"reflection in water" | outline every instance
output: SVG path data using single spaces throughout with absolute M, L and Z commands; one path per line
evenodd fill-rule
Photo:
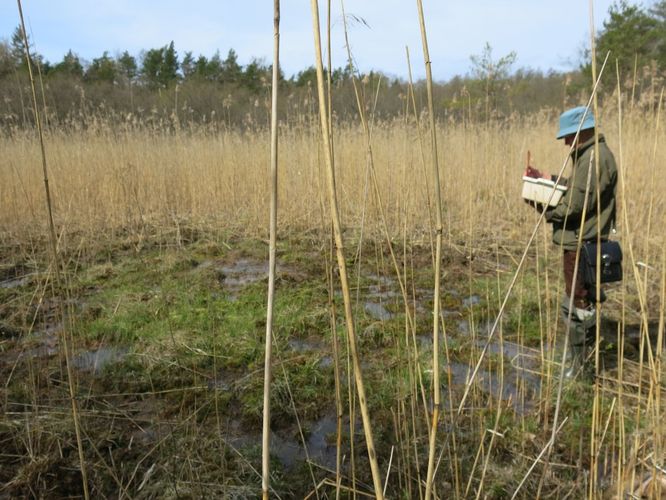
M 375 319 L 382 321 L 386 321 L 392 318 L 394 315 L 389 311 L 381 304 L 376 303 L 372 302 L 365 302 L 364 309 L 368 315 Z
M 474 306 L 480 304 L 481 300 L 479 296 L 477 295 L 471 295 L 462 300 L 462 305 L 465 307 L 469 307 Z
M 111 347 L 101 347 L 95 350 L 85 351 L 80 353 L 73 357 L 72 364 L 76 368 L 85 371 L 90 371 L 96 374 L 100 373 L 107 365 L 118 362 L 125 358 L 127 354 L 127 348 Z
M 336 463 L 336 436 L 337 430 L 335 414 L 330 413 L 315 421 L 304 423 L 303 428 L 306 438 L 307 456 L 298 431 L 295 427 L 284 430 L 273 431 L 271 435 L 270 448 L 271 454 L 278 458 L 281 464 L 288 470 L 298 466 L 308 458 L 319 465 L 334 470 Z M 239 433 L 234 436 L 228 438 L 229 444 L 241 450 L 261 445 L 261 435 L 253 433 Z M 342 430 L 348 433 L 349 425 L 349 419 L 343 419 Z M 238 424 L 232 424 L 232 432 L 238 430 Z M 360 422 L 356 427 L 360 429 Z

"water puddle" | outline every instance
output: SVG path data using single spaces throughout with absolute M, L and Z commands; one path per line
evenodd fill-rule
M 209 390 L 231 391 L 237 381 L 241 377 L 236 374 L 231 373 L 224 369 L 223 369 L 218 372 L 216 376 L 210 378 L 207 385 Z
M 20 265 L 7 267 L 0 267 L 0 288 L 9 289 L 17 288 L 28 284 L 35 273 L 31 273 L 24 267 Z
M 309 430 L 310 433 L 307 439 L 307 446 L 310 459 L 325 467 L 334 468 L 336 461 L 336 450 L 337 420 L 334 415 L 327 415 L 322 418 L 312 425 Z
M 91 372 L 98 375 L 104 368 L 110 364 L 116 363 L 123 360 L 127 355 L 128 351 L 126 348 L 112 347 L 100 347 L 99 349 L 81 352 L 73 357 L 72 361 L 72 365 L 79 370 Z
M 231 264 L 220 267 L 223 274 L 222 280 L 225 285 L 232 288 L 240 288 L 252 283 L 265 279 L 268 275 L 268 263 L 253 261 L 246 259 L 240 259 Z
M 234 301 L 238 298 L 236 294 L 244 287 L 253 283 L 266 279 L 268 276 L 268 261 L 259 261 L 243 258 L 230 263 L 222 263 L 217 260 L 206 260 L 200 263 L 197 267 L 198 270 L 212 270 L 217 276 L 218 281 L 222 284 L 227 291 L 231 293 L 229 300 Z
M 18 359 L 31 358 L 47 358 L 56 355 L 58 351 L 57 341 L 51 343 L 45 343 L 38 347 L 26 350 L 19 354 Z
M 370 302 L 365 302 L 364 307 L 365 312 L 371 317 L 378 320 L 383 321 L 389 320 L 395 316 L 385 307 L 380 303 Z
M 327 356 L 323 356 L 319 361 L 317 366 L 322 369 L 328 368 L 333 366 L 334 362 L 333 361 L 333 357 L 328 355 Z
M 416 338 L 419 348 L 423 350 L 431 350 L 433 345 L 433 336 L 431 335 L 417 335 Z
M 279 432 L 273 432 L 272 437 L 271 452 L 277 457 L 285 468 L 290 469 L 305 461 L 308 457 L 313 462 L 327 468 L 335 468 L 336 458 L 336 420 L 334 416 L 326 416 L 319 420 L 306 426 L 306 436 L 307 456 L 299 438 L 286 438 Z
M 470 333 L 470 328 L 469 321 L 465 320 L 461 320 L 456 323 L 458 333 L 465 335 L 469 335 Z
M 370 289 L 371 288 L 376 287 L 392 287 L 395 283 L 394 279 L 390 277 L 374 274 L 366 275 L 368 279 L 376 282 L 376 285 L 371 285 Z
M 293 351 L 302 353 L 305 352 L 309 352 L 318 351 L 324 348 L 324 344 L 320 341 L 316 339 L 301 339 L 293 338 L 288 341 L 288 345 Z
M 470 296 L 463 299 L 462 301 L 462 305 L 469 308 L 470 307 L 480 304 L 481 300 L 479 296 L 477 295 L 470 295 Z
M 443 319 L 451 318 L 452 317 L 456 317 L 460 316 L 460 312 L 457 310 L 450 310 L 442 309 L 444 310 L 440 310 L 440 317 Z
M 28 284 L 31 279 L 31 275 L 27 275 L 21 277 L 0 281 L 0 288 L 7 289 L 11 289 L 20 287 Z
M 499 398 L 510 405 L 518 414 L 523 414 L 533 408 L 540 389 L 540 378 L 532 373 L 506 369 L 502 382 L 498 374 L 479 369 L 474 379 L 474 383 L 481 391 L 494 398 Z M 449 380 L 453 386 L 463 387 L 468 384 L 474 367 L 463 363 L 452 363 L 444 367 L 443 378 Z M 444 388 L 442 392 L 444 397 L 448 398 L 448 391 Z
M 0 364 L 9 365 L 25 360 L 37 358 L 47 358 L 56 355 L 59 351 L 59 335 L 63 328 L 61 323 L 51 323 L 42 330 L 35 331 L 28 335 L 22 335 L 19 331 L 9 330 L 10 333 L 14 333 L 15 337 L 10 337 L 11 347 L 0 355 Z
M 288 431 L 280 430 L 271 432 L 270 448 L 271 454 L 277 458 L 285 469 L 292 469 L 305 462 L 308 458 L 313 462 L 330 469 L 334 469 L 336 464 L 336 444 L 337 420 L 334 414 L 328 414 L 315 421 L 303 423 L 307 455 L 297 429 L 291 427 Z M 241 450 L 261 446 L 261 435 L 247 434 L 241 433 L 228 438 L 229 444 Z M 343 422 L 343 433 L 348 436 L 349 422 L 346 418 Z M 238 424 L 232 423 L 231 428 L 232 434 L 238 433 Z M 360 422 L 357 426 L 357 431 L 361 429 Z
M 428 332 L 430 333 L 425 333 L 420 335 L 416 335 L 417 345 L 418 343 L 419 348 L 425 351 L 431 351 L 433 346 L 433 336 L 432 332 Z M 441 349 L 443 349 L 444 343 L 444 337 L 443 332 L 440 331 L 439 340 L 439 345 Z
M 238 292 L 248 285 L 267 279 L 268 276 L 269 266 L 267 261 L 259 261 L 247 259 L 239 259 L 231 263 L 224 264 L 215 260 L 205 260 L 196 267 L 200 270 L 212 270 L 217 276 L 218 281 L 222 284 L 228 295 L 227 299 L 233 302 L 238 300 Z
M 512 373 L 510 371 L 505 374 L 500 388 L 500 378 L 498 374 L 493 374 L 483 371 L 479 371 L 476 378 L 476 382 L 485 392 L 510 404 L 517 413 L 522 414 L 534 407 L 535 400 L 538 395 L 539 386 L 535 385 L 540 379 L 533 377 L 528 377 L 521 373 L 516 372 Z
M 442 375 L 446 381 L 450 377 L 452 384 L 462 386 L 466 384 L 469 376 L 473 368 L 467 365 L 462 363 L 457 363 L 455 362 L 448 365 L 445 365 L 443 369 Z
M 514 410 L 521 414 L 533 407 L 541 389 L 541 377 L 539 371 L 541 362 L 539 352 L 534 349 L 528 348 L 515 343 L 506 341 L 500 342 L 496 339 L 492 339 L 489 343 L 484 339 L 479 339 L 474 343 L 479 352 L 487 346 L 487 353 L 500 356 L 504 359 L 503 382 L 500 395 L 499 383 L 500 379 L 499 373 L 492 373 L 482 370 L 478 371 L 475 380 L 479 387 L 488 394 L 510 403 Z M 495 361 L 495 367 L 499 370 L 499 363 Z
M 396 315 L 388 310 L 385 304 L 388 302 L 394 303 L 401 299 L 402 295 L 396 280 L 391 277 L 371 274 L 366 277 L 374 283 L 369 285 L 365 291 L 364 297 L 364 310 L 369 317 L 381 321 L 388 321 Z
M 200 270 L 211 270 L 217 274 L 217 278 L 229 294 L 228 300 L 234 301 L 238 299 L 237 293 L 247 286 L 267 279 L 269 274 L 269 265 L 268 261 L 263 261 L 246 258 L 241 258 L 230 263 L 224 263 L 214 260 L 205 260 L 196 267 Z M 307 278 L 307 275 L 301 271 L 288 268 L 279 263 L 276 263 L 276 275 L 277 279 L 284 279 L 297 281 L 301 281 Z
M 53 356 L 58 353 L 59 347 L 59 335 L 63 328 L 62 323 L 54 323 L 49 325 L 43 330 L 35 332 L 26 339 L 28 345 L 34 345 L 34 342 L 37 342 L 38 346 L 27 349 L 20 354 L 18 358 L 41 358 Z
M 364 296 L 368 299 L 374 299 L 375 301 L 379 301 L 391 299 L 398 299 L 402 297 L 397 281 L 387 276 L 369 275 L 368 278 L 376 283 L 368 286 L 366 295 Z
M 539 350 L 534 348 L 523 346 L 514 342 L 506 341 L 500 342 L 496 334 L 493 339 L 488 343 L 487 352 L 491 354 L 499 355 L 503 356 L 510 365 L 515 369 L 519 370 L 538 371 L 541 365 L 541 354 Z M 477 335 L 475 346 L 481 351 L 486 345 L 488 336 L 493 325 L 488 320 L 485 324 L 481 323 L 476 326 L 475 331 Z M 467 335 L 471 333 L 472 329 L 469 321 L 462 321 L 458 324 L 459 328 L 458 331 Z
M 617 342 L 617 334 L 618 330 L 622 331 L 625 343 L 639 346 L 642 336 L 646 335 L 654 346 L 658 338 L 659 326 L 659 321 L 648 321 L 647 325 L 639 323 L 624 323 L 608 318 L 602 317 L 600 327 L 602 337 L 609 342 Z
M 492 340 L 488 345 L 487 352 L 498 355 L 504 356 L 511 364 L 515 369 L 538 369 L 540 362 L 539 353 L 533 349 L 524 347 L 515 343 L 505 341 L 501 343 L 497 340 Z M 483 349 L 487 342 L 483 340 L 479 340 L 475 343 L 479 349 Z

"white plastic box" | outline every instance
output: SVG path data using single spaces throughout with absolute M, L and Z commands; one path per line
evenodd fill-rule
M 567 189 L 566 186 L 560 185 L 556 185 L 553 181 L 548 179 L 523 176 L 522 198 L 542 204 L 547 204 L 550 206 L 556 206 Z

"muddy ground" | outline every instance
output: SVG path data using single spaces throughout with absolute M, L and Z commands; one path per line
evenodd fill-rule
M 0 261 L 0 406 L 0 497 L 69 498 L 83 496 L 81 465 L 70 388 L 78 408 L 79 438 L 90 496 L 97 498 L 255 498 L 261 494 L 261 430 L 268 249 L 263 241 L 208 236 L 177 245 L 166 242 L 121 245 L 66 255 L 61 282 L 48 269 L 48 257 L 17 248 Z M 529 273 L 521 282 L 521 297 L 512 300 L 497 335 L 487 337 L 512 266 L 492 256 L 471 259 L 453 246 L 445 252 L 442 306 L 442 401 L 445 415 L 440 422 L 444 466 L 438 471 L 437 490 L 440 497 L 473 496 L 479 487 L 487 498 L 508 498 L 550 436 L 548 421 L 552 417 L 553 375 L 559 373 L 561 330 L 544 328 L 544 320 L 555 321 Z M 326 242 L 303 239 L 281 243 L 278 253 L 272 404 L 273 495 L 285 498 L 334 498 L 338 444 L 332 311 L 339 339 L 342 406 L 339 462 L 342 485 L 369 493 L 371 481 L 360 419 L 350 383 L 341 294 Z M 425 472 L 428 428 L 424 408 L 431 409 L 432 343 L 432 260 L 429 247 L 412 247 L 403 253 L 400 275 L 408 294 L 406 302 L 384 243 L 369 243 L 349 250 L 355 320 L 380 466 L 391 497 L 417 497 Z M 579 401 L 589 396 L 590 383 L 573 382 L 566 409 L 579 418 L 555 452 L 557 464 L 545 479 L 555 495 L 585 490 L 585 460 L 579 450 L 586 418 Z M 639 324 L 625 324 L 621 352 L 617 348 L 618 322 L 611 317 L 603 319 L 605 370 L 612 374 L 619 353 L 629 359 L 639 354 Z M 502 436 L 493 445 L 482 483 L 476 454 L 488 428 Z M 471 395 L 459 417 L 452 417 L 468 384 Z M 472 383 L 469 378 L 484 347 L 488 351 Z M 539 475 L 525 486 L 524 499 L 534 494 Z M 326 278 L 332 265 L 333 288 Z M 350 394 L 356 416 L 350 418 Z

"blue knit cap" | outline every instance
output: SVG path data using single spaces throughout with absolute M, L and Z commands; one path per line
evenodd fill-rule
M 559 130 L 556 138 L 560 139 L 568 135 L 576 133 L 581 123 L 580 130 L 590 129 L 595 127 L 595 122 L 593 114 L 591 110 L 586 111 L 586 107 L 581 106 L 566 111 L 561 114 L 559 121 Z

